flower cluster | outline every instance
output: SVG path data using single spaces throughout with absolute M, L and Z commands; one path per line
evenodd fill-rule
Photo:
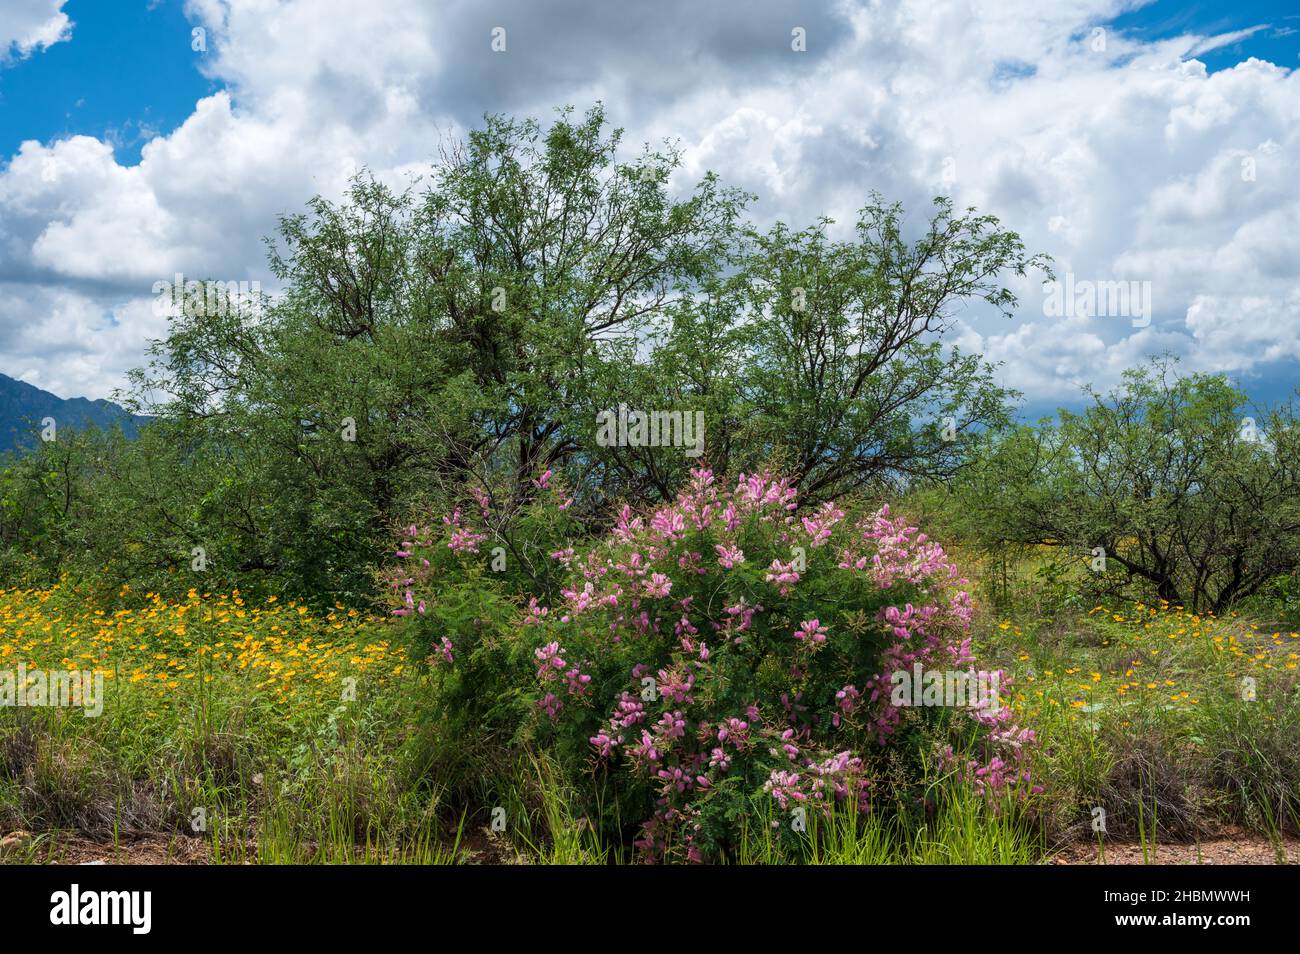
M 554 641 L 535 650 L 534 655 L 538 662 L 537 673 L 538 680 L 543 686 L 548 688 L 561 682 L 570 697 L 581 697 L 587 692 L 591 679 L 590 675 L 582 673 L 579 666 L 568 663 L 563 657 L 563 651 L 559 643 Z M 561 705 L 554 693 L 548 691 L 539 704 L 551 719 L 557 718 Z
M 866 810 L 870 787 L 864 760 L 853 747 L 888 744 L 901 716 L 886 690 L 891 671 L 916 664 L 950 670 L 970 664 L 970 597 L 942 548 L 883 508 L 850 525 L 843 509 L 831 503 L 796 518 L 797 494 L 788 481 L 761 474 L 743 475 L 728 493 L 708 470 L 698 470 L 679 500 L 641 516 L 625 508 L 612 535 L 581 557 L 566 553 L 575 581 L 563 589 L 557 618 L 577 625 L 604 662 L 601 684 L 617 686 L 615 707 L 588 739 L 598 757 L 651 783 L 656 797 L 640 843 L 646 851 L 700 853 L 711 794 L 726 779 L 740 777 L 785 811 L 801 805 L 822 808 L 846 799 Z M 970 717 L 987 730 L 988 761 L 970 759 L 962 767 L 979 791 L 1003 788 L 1025 778 L 1018 759 L 1033 735 L 1010 726 L 1010 711 L 970 711 Z M 873 669 L 856 668 L 845 658 L 862 657 L 843 610 L 828 618 L 826 599 L 833 596 L 844 609 L 871 609 L 879 627 Z M 778 674 L 783 689 L 768 697 L 756 676 L 765 667 Z M 812 562 L 806 556 L 824 548 L 839 556 Z M 747 554 L 763 554 L 763 564 L 752 569 Z M 796 625 L 778 630 L 778 620 L 791 615 Z M 890 601 L 893 592 L 912 599 Z
M 972 598 L 942 547 L 883 508 L 852 517 L 840 503 L 801 512 L 792 482 L 769 474 L 743 474 L 727 488 L 707 469 L 699 469 L 676 500 L 645 513 L 622 507 L 609 534 L 583 547 L 573 540 L 551 542 L 539 555 L 563 577 L 551 590 L 520 593 L 524 608 L 516 632 L 535 659 L 535 706 L 543 715 L 542 739 L 564 740 L 563 752 L 582 745 L 615 781 L 615 790 L 646 799 L 644 806 L 619 806 L 622 817 L 639 813 L 643 823 L 636 844 L 648 860 L 676 856 L 699 860 L 716 855 L 739 837 L 737 827 L 763 799 L 779 815 L 798 809 L 823 811 L 840 802 L 866 812 L 878 784 L 870 768 L 884 747 L 893 744 L 904 716 L 888 692 L 892 672 L 914 666 L 958 671 L 974 662 L 969 638 Z M 1019 789 L 1029 781 L 1022 758 L 1034 735 L 1016 726 L 1010 710 L 970 708 L 958 714 L 977 743 L 937 753 L 980 793 Z M 467 552 L 484 537 L 457 510 L 444 523 L 452 538 Z M 554 504 L 571 500 L 543 472 L 534 487 Z M 407 583 L 402 609 L 418 611 L 419 586 Z

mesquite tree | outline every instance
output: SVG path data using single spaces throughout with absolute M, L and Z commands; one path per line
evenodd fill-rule
M 268 575 L 297 593 L 359 594 L 382 555 L 392 524 L 423 498 L 452 499 L 469 483 L 491 488 L 504 514 L 527 504 L 535 475 L 552 469 L 574 489 L 574 516 L 599 527 L 609 505 L 673 500 L 695 466 L 733 473 L 780 465 L 811 505 L 861 488 L 953 473 L 972 433 L 1005 420 L 1007 398 L 980 357 L 951 351 L 942 339 L 958 307 L 973 301 L 1009 312 L 1015 300 L 1003 281 L 1043 263 L 991 217 L 955 212 L 945 200 L 910 241 L 901 209 L 873 197 L 850 238 L 832 241 L 825 219 L 802 231 L 781 224 L 761 233 L 741 219 L 750 197 L 706 175 L 690 188 L 671 178 L 682 157 L 672 145 L 627 155 L 599 106 L 580 118 L 563 109 L 551 125 L 496 116 L 442 152 L 430 174 L 402 191 L 362 174 L 340 203 L 317 197 L 305 212 L 284 218 L 270 256 L 280 287 L 253 316 L 242 309 L 181 309 L 134 380 L 132 409 L 153 416 L 166 435 L 128 450 L 119 472 L 148 475 L 156 503 L 140 512 L 113 507 L 114 534 L 97 534 L 91 561 L 167 568 L 196 544 L 213 550 L 212 574 L 238 586 L 250 575 Z M 671 440 L 642 439 L 623 425 L 623 408 L 676 424 Z M 600 415 L 618 409 L 617 440 L 602 435 Z M 120 500 L 124 490 L 92 496 Z
M 1267 412 L 1256 410 L 1219 375 L 1180 375 L 1171 359 L 1157 359 L 1150 367 L 1127 371 L 1122 385 L 1106 396 L 1090 391 L 1091 404 L 1079 414 L 1061 411 L 1058 422 L 1015 428 L 992 443 L 977 464 L 964 473 L 958 498 L 971 531 L 990 544 L 1044 545 L 1071 549 L 1105 572 L 1121 593 L 1138 584 L 1172 604 L 1217 612 L 1256 592 L 1272 578 L 1300 568 L 1300 434 L 1293 401 Z

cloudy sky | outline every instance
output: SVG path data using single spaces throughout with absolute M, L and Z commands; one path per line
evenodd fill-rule
M 1229 373 L 1256 396 L 1278 398 L 1300 381 L 1300 13 L 1293 0 L 1220 2 L 1113 0 L 904 0 L 815 4 L 793 0 L 657 0 L 650 2 L 445 0 L 0 0 L 0 371 L 64 396 L 108 397 L 164 326 L 152 309 L 151 286 L 174 275 L 269 282 L 262 239 L 316 192 L 335 197 L 360 166 L 394 182 L 427 168 L 440 143 L 476 124 L 485 111 L 547 117 L 558 104 L 604 102 L 630 148 L 675 139 L 687 156 L 674 184 L 683 190 L 708 169 L 760 196 L 754 218 L 805 224 L 825 213 L 846 224 L 874 189 L 921 215 L 937 192 L 1000 217 L 1076 282 L 1148 282 L 1151 317 L 1047 313 L 1040 275 L 1020 285 L 1021 307 L 1013 319 L 965 313 L 954 340 L 1003 364 L 1003 381 L 1025 392 L 1031 412 L 1076 400 L 1080 383 L 1107 385 L 1149 353 L 1173 352 L 1192 368 Z M 505 30 L 505 52 L 492 50 L 496 28 Z

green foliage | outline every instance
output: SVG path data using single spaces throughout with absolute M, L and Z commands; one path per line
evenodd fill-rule
M 1044 545 L 1066 549 L 1082 563 L 1104 556 L 1106 579 L 1113 592 L 1149 592 L 1171 604 L 1221 611 L 1300 565 L 1300 432 L 1293 404 L 1251 414 L 1244 396 L 1216 375 L 1178 375 L 1172 362 L 1157 360 L 1151 367 L 1126 371 L 1123 385 L 1106 397 L 1091 391 L 1092 404 L 1079 414 L 1061 410 L 1058 423 L 1016 427 L 990 440 L 977 464 L 963 474 L 954 499 L 966 532 L 992 552 L 1003 546 Z
M 850 240 L 831 240 L 826 219 L 802 230 L 782 224 L 760 233 L 741 218 L 750 197 L 705 175 L 690 191 L 668 185 L 682 158 L 672 145 L 622 159 L 621 138 L 598 105 L 581 117 L 562 109 L 550 125 L 496 116 L 444 150 L 430 175 L 402 189 L 359 175 L 340 204 L 316 197 L 304 212 L 285 217 L 268 253 L 284 294 L 254 302 L 185 300 L 123 400 L 131 411 L 155 417 L 136 443 L 60 440 L 17 465 L 0 529 L 11 573 L 93 572 L 155 588 L 192 585 L 195 548 L 202 548 L 206 586 L 284 592 L 321 601 L 364 601 L 392 526 L 419 504 L 448 502 L 475 475 L 499 485 L 505 507 L 523 504 L 531 477 L 548 468 L 566 476 L 576 495 L 574 513 L 588 530 L 618 501 L 671 501 L 694 463 L 733 473 L 776 464 L 796 476 L 809 502 L 953 472 L 977 430 L 1004 422 L 1008 397 L 979 358 L 943 349 L 953 308 L 973 300 L 1007 311 L 1015 302 L 1003 280 L 1046 263 L 990 217 L 957 212 L 942 198 L 916 241 L 906 241 L 902 209 L 872 196 Z M 655 447 L 605 446 L 597 439 L 597 414 L 617 407 L 703 416 L 703 458 Z
M 493 511 L 486 491 L 475 487 L 473 505 L 408 528 L 388 578 L 411 636 L 433 665 L 437 718 L 471 750 L 537 748 L 571 795 L 566 798 L 606 844 L 626 847 L 639 824 L 638 851 L 653 857 L 715 858 L 735 849 L 742 824 L 759 799 L 776 801 L 783 815 L 818 812 L 841 800 L 865 812 L 876 799 L 909 803 L 927 758 L 945 765 L 954 779 L 984 793 L 1029 789 L 1019 759 L 1033 740 L 995 699 L 920 700 L 893 701 L 891 676 L 900 671 L 974 668 L 964 634 L 972 607 L 942 549 L 887 513 L 827 504 L 796 519 L 796 493 L 788 481 L 750 474 L 730 489 L 717 486 L 711 472 L 699 468 L 676 501 L 645 512 L 623 508 L 607 535 L 579 540 L 566 531 L 572 499 L 548 471 L 534 481 L 535 498 L 507 521 Z M 794 847 L 801 826 L 784 826 L 780 837 Z

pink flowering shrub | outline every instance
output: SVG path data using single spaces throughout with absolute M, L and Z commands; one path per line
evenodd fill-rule
M 496 501 L 485 487 L 471 487 L 463 503 L 435 519 L 402 527 L 394 564 L 381 574 L 382 585 L 393 597 L 392 615 L 407 618 L 417 647 L 434 663 L 456 664 L 457 645 L 474 648 L 484 633 L 502 626 L 512 629 L 519 619 L 521 599 L 554 593 L 568 571 L 563 543 L 581 535 L 581 527 L 567 514 L 572 501 L 547 471 L 532 481 L 533 497 L 523 501 Z
M 520 606 L 513 623 L 484 630 L 453 614 L 457 633 L 432 632 L 424 642 L 438 667 L 476 669 L 472 687 L 462 678 L 444 704 L 472 709 L 477 724 L 503 718 L 502 730 L 546 746 L 571 772 L 575 787 L 618 800 L 616 816 L 636 822 L 635 844 L 646 858 L 711 859 L 734 843 L 743 821 L 769 817 L 783 833 L 796 829 L 783 820 L 839 804 L 866 813 L 878 799 L 898 800 L 899 792 L 883 792 L 882 754 L 891 749 L 930 746 L 953 777 L 985 794 L 1025 791 L 1029 782 L 1024 756 L 1033 739 L 1003 706 L 920 709 L 893 705 L 890 678 L 896 670 L 969 670 L 971 598 L 942 548 L 883 509 L 853 517 L 834 502 L 801 512 L 789 481 L 765 474 L 745 475 L 726 488 L 708 470 L 697 470 L 677 501 L 642 514 L 624 506 L 607 535 L 585 544 L 564 537 L 565 494 L 543 474 L 526 518 L 508 530 L 494 521 L 490 503 L 479 497 L 473 514 L 458 509 L 437 527 L 408 534 L 393 577 L 399 612 L 424 627 L 431 618 L 447 619 L 443 604 L 465 600 L 460 587 L 466 578 L 494 587 L 499 600 Z M 551 567 L 492 581 L 480 550 L 495 538 L 513 537 L 512 552 L 545 554 Z

